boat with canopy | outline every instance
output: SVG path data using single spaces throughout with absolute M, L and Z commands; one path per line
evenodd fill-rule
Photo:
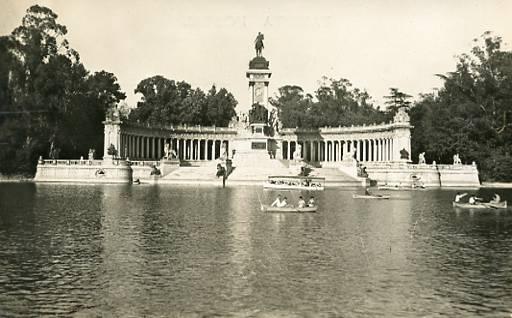
M 296 190 L 319 191 L 323 191 L 325 184 L 325 178 L 320 177 L 300 176 L 269 176 L 268 179 L 264 183 L 263 187 L 266 189 L 289 190 Z

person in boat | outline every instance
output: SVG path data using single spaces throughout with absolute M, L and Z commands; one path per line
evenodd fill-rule
M 463 193 L 457 192 L 456 196 L 455 194 L 454 202 L 459 203 L 463 197 L 467 195 L 467 193 Z
M 271 207 L 280 207 L 282 201 L 281 196 L 279 193 L 277 197 L 275 200 L 271 205 Z
M 308 201 L 308 207 L 314 207 L 316 204 L 314 197 L 315 196 L 311 196 L 309 200 Z
M 281 205 L 276 206 L 278 207 L 285 208 L 283 207 L 288 207 L 287 197 L 284 197 L 280 204 Z
M 491 199 L 489 203 L 494 204 L 499 204 L 501 201 L 501 197 L 497 194 L 495 193 L 493 198 Z
M 483 201 L 483 199 L 475 196 L 476 195 L 473 195 L 469 197 L 468 202 L 470 204 L 474 205 Z
M 304 208 L 306 205 L 306 203 L 302 196 L 300 196 L 298 202 L 298 208 Z

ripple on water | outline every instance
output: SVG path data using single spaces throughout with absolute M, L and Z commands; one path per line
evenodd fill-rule
M 304 215 L 263 214 L 259 210 L 258 187 L 225 188 L 40 185 L 0 184 L 0 315 L 10 317 L 45 316 L 74 316 L 78 317 L 117 316 L 128 317 L 181 315 L 191 317 L 323 317 L 508 316 L 512 305 L 512 213 L 473 213 L 454 211 L 449 204 L 454 191 L 429 191 L 397 193 L 401 199 L 384 202 L 353 200 L 351 191 L 329 190 L 315 194 L 320 204 L 319 213 Z M 276 193 L 259 193 L 263 200 L 270 201 Z M 510 190 L 501 196 L 512 201 Z M 288 193 L 292 199 L 299 194 Z

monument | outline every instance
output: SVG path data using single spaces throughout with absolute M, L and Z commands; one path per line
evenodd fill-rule
M 233 148 L 237 155 L 237 161 L 244 160 L 254 161 L 269 160 L 276 157 L 277 148 L 276 143 L 273 137 L 273 127 L 270 121 L 275 119 L 271 115 L 277 112 L 268 102 L 269 96 L 269 85 L 271 74 L 269 67 L 269 63 L 263 55 L 264 43 L 263 45 L 264 35 L 258 32 L 255 42 L 255 50 L 256 56 L 249 61 L 249 68 L 246 72 L 246 76 L 248 81 L 248 102 L 239 105 L 238 118 L 247 121 L 247 125 L 238 127 L 242 127 L 233 141 Z

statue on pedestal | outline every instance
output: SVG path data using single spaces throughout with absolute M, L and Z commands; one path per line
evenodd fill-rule
M 425 156 L 425 152 L 423 152 L 419 154 L 418 159 L 418 164 L 426 164 Z
M 94 160 L 95 150 L 96 149 L 90 148 L 88 154 L 88 160 Z
M 163 159 L 169 159 L 169 143 L 165 143 L 164 148 L 164 154 Z
M 176 159 L 177 159 L 177 155 L 175 151 L 172 149 L 170 144 L 168 143 L 167 142 L 164 146 L 164 154 L 163 159 L 167 160 Z
M 354 148 L 351 150 L 351 154 L 350 158 L 352 161 L 356 161 L 357 162 L 356 154 L 357 150 L 358 149 Z
M 256 56 L 259 57 L 260 57 L 262 53 L 262 49 L 264 48 L 263 39 L 264 41 L 264 35 L 260 32 L 258 32 L 258 34 L 255 40 L 255 44 Z
M 302 161 L 302 146 L 299 144 L 297 144 L 297 146 L 293 154 L 293 160 L 297 162 Z
M 453 163 L 454 165 L 458 165 L 462 164 L 459 154 L 458 153 L 454 155 L 453 156 Z
M 409 153 L 404 147 L 401 151 L 400 149 L 400 159 L 404 159 L 409 160 Z

